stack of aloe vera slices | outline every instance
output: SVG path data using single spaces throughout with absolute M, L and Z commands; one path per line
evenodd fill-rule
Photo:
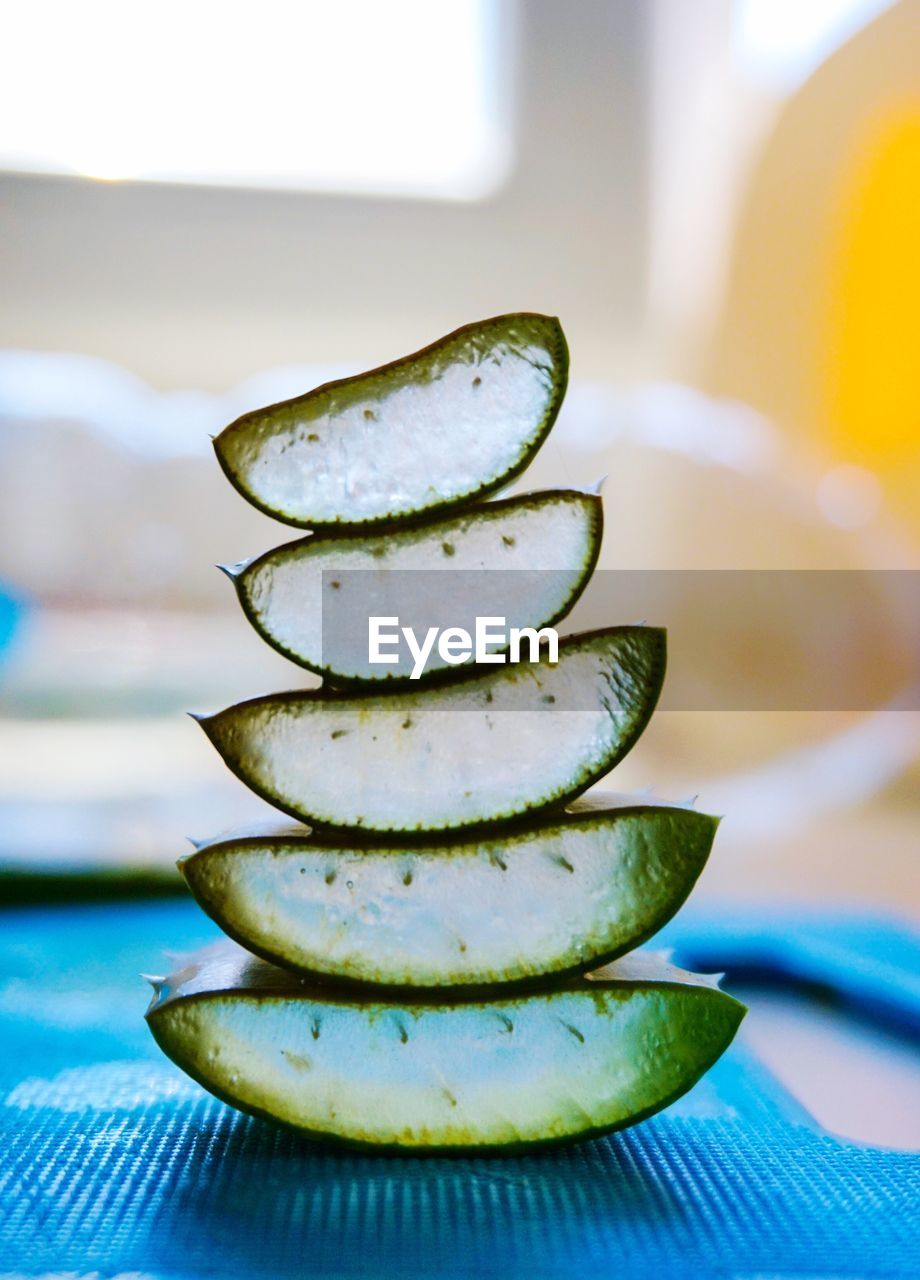
M 231 939 L 194 957 L 172 977 L 157 981 L 147 1020 L 161 1048 L 192 1076 L 233 1105 L 327 1139 L 407 1150 L 506 1150 L 602 1133 L 644 1119 L 689 1089 L 730 1043 L 745 1010 L 715 985 L 636 949 L 679 910 L 707 859 L 717 821 L 690 808 L 586 791 L 627 753 L 651 717 L 665 673 L 665 633 L 647 626 L 615 627 L 562 639 L 557 659 L 449 668 L 435 657 L 417 683 L 404 665 L 374 666 L 364 643 L 325 645 L 320 613 L 354 583 L 386 582 L 391 611 L 423 625 L 450 595 L 450 573 L 480 573 L 488 611 L 518 626 L 552 626 L 569 612 L 594 570 L 602 531 L 600 497 L 568 489 L 484 502 L 524 469 L 547 437 L 565 392 L 569 356 L 556 319 L 515 313 L 465 327 L 413 356 L 242 417 L 216 438 L 216 453 L 229 479 L 256 507 L 311 534 L 229 570 L 246 615 L 264 638 L 293 661 L 324 676 L 322 688 L 256 698 L 199 720 L 231 771 L 290 818 L 203 842 L 180 865 L 194 897 Z M 437 601 L 417 589 L 419 569 L 444 571 Z

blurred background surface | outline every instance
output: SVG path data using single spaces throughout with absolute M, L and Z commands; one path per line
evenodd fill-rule
M 602 567 L 656 569 L 920 569 L 920 363 L 916 359 L 920 274 L 920 7 L 915 0 L 605 0 L 490 0 L 297 3 L 160 5 L 148 13 L 107 0 L 39 0 L 7 11 L 0 101 L 0 859 L 9 867 L 171 867 L 186 834 L 206 836 L 265 808 L 230 776 L 184 712 L 306 682 L 251 631 L 215 563 L 246 558 L 291 536 L 243 502 L 218 470 L 207 438 L 241 412 L 400 355 L 473 318 L 527 308 L 560 315 L 573 353 L 571 391 L 555 432 L 519 488 L 608 480 Z M 881 707 L 863 712 L 662 711 L 617 775 L 617 789 L 649 786 L 727 815 L 697 895 L 705 906 L 775 902 L 882 911 L 920 922 L 920 715 Z

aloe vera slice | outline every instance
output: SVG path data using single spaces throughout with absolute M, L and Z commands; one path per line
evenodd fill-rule
M 572 811 L 507 834 L 427 844 L 349 846 L 315 836 L 307 828 L 277 824 L 244 831 L 202 845 L 179 866 L 196 900 L 226 933 L 263 958 L 312 974 L 363 983 L 416 988 L 522 983 L 547 975 L 594 969 L 644 942 L 666 923 L 686 899 L 709 854 L 718 820 L 690 809 L 616 801 L 603 808 L 573 806 Z
M 284 1123 L 313 1136 L 364 1146 L 417 1150 L 507 1150 L 588 1137 L 626 1126 L 653 1114 L 687 1091 L 727 1048 L 743 1016 L 744 1007 L 706 980 L 673 968 L 657 956 L 635 953 L 594 974 L 523 997 L 492 993 L 477 1000 L 451 1001 L 427 997 L 390 1000 L 313 985 L 224 941 L 201 953 L 170 978 L 158 983 L 146 1020 L 162 1050 L 207 1089 L 238 1108 Z
M 558 664 L 542 660 L 473 670 L 449 684 L 421 691 L 362 694 L 298 691 L 256 698 L 198 720 L 230 769 L 253 790 L 281 810 L 313 825 L 391 832 L 450 830 L 511 818 L 572 799 L 613 767 L 640 736 L 657 702 L 665 669 L 665 632 L 642 626 L 613 628 L 570 637 L 560 643 Z
M 555 624 L 575 605 L 595 566 L 602 536 L 602 510 L 599 496 L 575 491 L 547 491 L 483 505 L 436 522 L 392 529 L 377 534 L 315 535 L 282 546 L 229 570 L 246 616 L 262 637 L 286 657 L 338 683 L 399 681 L 409 678 L 413 664 L 407 649 L 401 646 L 396 665 L 371 664 L 368 659 L 368 615 L 393 616 L 423 638 L 431 627 L 459 626 L 474 634 L 476 617 L 503 616 L 508 627 L 541 627 Z M 435 647 L 426 666 L 426 675 L 448 667 Z M 441 570 L 453 575 L 442 580 Z
M 214 441 L 217 456 L 230 481 L 251 503 L 270 515 L 295 526 L 366 525 L 455 507 L 501 488 L 526 467 L 552 427 L 565 392 L 568 368 L 567 347 L 558 319 L 520 312 L 467 325 L 418 352 L 358 376 L 328 383 L 300 397 L 247 413 L 224 429 Z

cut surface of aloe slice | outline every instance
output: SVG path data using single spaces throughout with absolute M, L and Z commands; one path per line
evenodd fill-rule
M 637 952 L 587 978 L 577 978 L 526 996 L 492 994 L 481 999 L 449 1002 L 429 997 L 390 1001 L 315 985 L 255 958 L 227 940 L 191 959 L 177 974 L 159 984 L 147 1015 L 150 1030 L 165 1053 L 210 1091 L 239 1108 L 290 1125 L 313 1136 L 368 1146 L 415 1150 L 514 1149 L 596 1135 L 634 1123 L 664 1107 L 688 1090 L 724 1051 L 741 1021 L 745 1008 L 706 980 L 674 969 L 657 956 Z
M 596 968 L 644 942 L 666 923 L 686 899 L 709 854 L 718 820 L 692 810 L 631 802 L 604 809 L 602 792 L 595 808 L 581 809 L 577 800 L 569 812 L 507 834 L 428 844 L 350 846 L 316 837 L 306 828 L 275 823 L 208 842 L 179 864 L 198 904 L 232 937 L 266 959 L 316 975 L 395 987 L 468 987 L 529 981 L 543 976 Z
M 237 704 L 199 722 L 230 768 L 247 785 L 278 808 L 312 825 L 401 833 L 457 829 L 515 817 L 570 800 L 610 770 L 637 740 L 651 715 L 661 689 L 665 665 L 665 633 L 662 629 L 641 626 L 613 628 L 570 637 L 560 642 L 558 664 L 521 662 L 463 674 L 451 684 L 410 692 L 348 694 L 311 691 L 272 695 Z
M 369 534 L 317 535 L 283 545 L 229 571 L 247 617 L 266 642 L 297 663 L 337 682 L 390 682 L 409 679 L 415 662 L 405 645 L 393 654 L 399 662 L 385 665 L 368 661 L 368 617 L 396 617 L 421 638 L 433 627 L 460 626 L 474 636 L 477 617 L 503 617 L 508 628 L 553 626 L 574 606 L 596 564 L 602 533 L 602 510 L 599 496 L 575 491 L 549 491 L 485 504 L 446 519 Z M 449 668 L 435 646 L 425 668 L 425 674 Z
M 245 414 L 222 431 L 214 442 L 218 459 L 231 482 L 249 501 L 271 516 L 298 526 L 359 525 L 411 517 L 421 512 L 453 507 L 497 490 L 522 471 L 542 444 L 556 417 L 567 384 L 568 354 L 562 330 L 556 318 L 519 312 L 465 326 L 416 353 L 366 373 L 327 384 L 294 399 Z

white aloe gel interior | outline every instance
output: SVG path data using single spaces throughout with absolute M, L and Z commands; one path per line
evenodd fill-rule
M 707 859 L 716 820 L 678 807 L 644 807 L 562 817 L 519 834 L 491 836 L 454 845 L 347 848 L 314 843 L 305 827 L 278 826 L 220 841 L 185 860 L 183 869 L 193 893 L 206 910 L 244 944 L 269 957 L 314 972 L 391 985 L 420 986 L 507 981 L 600 963 L 600 959 L 628 949 L 658 929 L 683 901 Z
M 525 999 L 500 998 L 453 1004 L 403 1004 L 337 999 L 272 966 L 254 960 L 227 941 L 178 974 L 161 989 L 148 1012 L 151 1028 L 163 1049 L 193 1075 L 232 1101 L 315 1133 L 378 1144 L 473 1147 L 546 1141 L 619 1126 L 662 1106 L 689 1088 L 727 1046 L 743 1014 L 742 1006 L 716 989 L 651 957 L 628 957 L 596 975 Z
M 281 518 L 300 524 L 357 523 L 417 512 L 497 487 L 535 448 L 550 425 L 565 389 L 567 359 L 559 322 L 543 316 L 519 315 L 484 322 L 394 365 L 245 416 L 225 429 L 215 442 L 219 458 L 249 498 Z
M 615 763 L 652 711 L 664 675 L 664 633 L 652 627 L 626 627 L 574 637 L 560 644 L 558 665 L 524 663 L 493 668 L 493 673 L 422 692 L 346 697 L 297 694 L 254 699 L 201 721 L 204 728 L 237 776 L 271 801 L 305 821 L 375 830 L 443 830 L 516 815 L 587 786 Z
M 351 679 L 382 680 L 408 676 L 413 666 L 406 645 L 400 645 L 398 665 L 374 665 L 368 661 L 368 616 L 395 617 L 422 639 L 431 627 L 460 626 L 474 636 L 477 617 L 504 617 L 508 626 L 540 628 L 565 613 L 582 588 L 593 564 L 601 530 L 600 501 L 593 495 L 565 492 L 526 496 L 508 503 L 486 504 L 452 518 L 377 535 L 308 538 L 262 555 L 240 571 L 236 583 L 244 604 L 268 640 L 298 662 Z M 425 671 L 448 667 L 435 646 Z

